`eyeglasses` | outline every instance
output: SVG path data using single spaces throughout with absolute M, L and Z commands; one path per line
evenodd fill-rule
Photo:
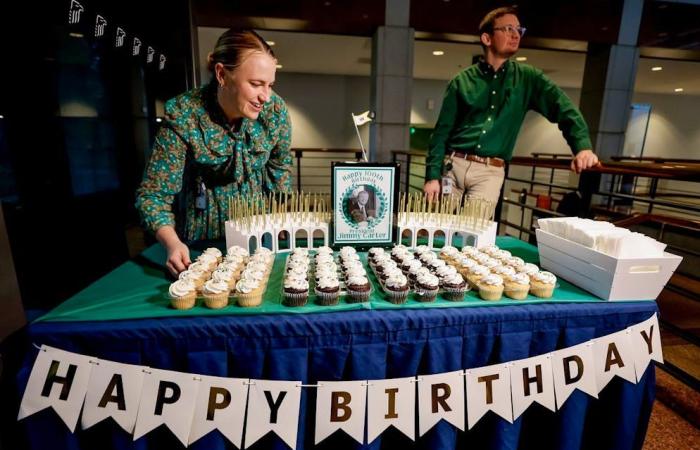
M 519 27 L 521 26 L 516 27 L 509 25 L 505 25 L 507 26 L 499 27 L 494 27 L 493 29 L 494 31 L 498 30 L 503 31 L 507 33 L 512 35 L 517 33 L 520 37 L 524 36 L 526 29 L 525 27 Z

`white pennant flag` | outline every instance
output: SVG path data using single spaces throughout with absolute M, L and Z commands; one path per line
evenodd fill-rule
M 92 368 L 91 357 L 65 351 L 47 346 L 42 345 L 34 364 L 21 403 L 17 420 L 27 417 L 48 407 L 52 407 L 72 432 L 74 432 L 85 397 Z
M 651 359 L 663 364 L 663 358 L 658 319 L 656 314 L 655 314 L 647 320 L 631 327 L 631 345 L 634 356 L 637 381 L 643 376 Z
M 181 441 L 183 445 L 187 446 L 198 389 L 200 382 L 195 380 L 195 375 L 173 371 L 153 369 L 147 369 L 144 381 L 138 415 L 133 437 L 134 441 L 161 425 L 165 424 L 176 437 Z
M 98 360 L 93 368 L 89 383 L 81 420 L 82 429 L 86 429 L 110 417 L 129 434 L 133 433 L 139 408 L 144 376 L 144 367 L 135 365 L 123 364 L 106 360 Z
M 368 404 L 367 425 L 367 444 L 373 442 L 387 427 L 391 425 L 411 439 L 415 440 L 415 377 L 380 380 L 368 380 L 368 387 L 367 400 Z
M 285 381 L 251 380 L 249 394 L 248 409 L 246 425 L 245 444 L 246 448 L 251 446 L 270 431 L 274 432 L 292 449 L 296 448 L 301 392 L 301 381 Z
M 339 429 L 345 432 L 359 443 L 362 444 L 364 440 L 364 432 L 366 401 L 366 381 L 321 381 L 317 389 L 315 432 L 315 444 L 317 444 Z
M 512 413 L 510 372 L 507 364 L 497 364 L 495 365 L 466 370 L 467 416 L 469 430 L 473 427 L 487 411 L 492 411 L 509 422 L 513 422 Z
M 581 344 L 556 351 L 551 354 L 551 361 L 554 378 L 554 384 L 556 397 L 557 409 L 561 409 L 564 403 L 575 389 L 578 389 L 597 399 L 598 390 L 597 388 L 595 367 L 593 351 L 594 342 L 590 341 Z
M 215 377 L 209 376 L 200 376 L 201 380 L 195 405 L 191 431 L 189 437 L 189 445 L 214 430 L 219 430 L 232 444 L 241 449 L 246 404 L 248 391 L 248 379 Z
M 632 383 L 636 383 L 636 378 L 634 366 L 634 355 L 631 348 L 630 341 L 630 336 L 631 330 L 629 328 L 609 335 L 594 339 L 594 353 L 596 372 L 596 383 L 599 394 L 615 375 L 616 375 Z
M 465 395 L 463 370 L 431 375 L 422 375 L 418 382 L 419 437 L 423 435 L 442 419 L 450 423 L 462 431 L 465 429 L 464 414 Z
M 515 361 L 510 363 L 510 368 L 511 388 L 513 408 L 513 421 L 522 415 L 533 402 L 536 402 L 552 411 L 556 411 L 554 385 L 552 370 L 551 356 L 548 354 Z
M 358 115 L 352 114 L 353 119 L 356 126 L 360 126 L 372 121 L 371 113 L 370 111 L 366 111 Z

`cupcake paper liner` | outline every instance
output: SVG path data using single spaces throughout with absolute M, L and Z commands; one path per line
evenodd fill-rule
M 190 309 L 195 306 L 196 296 L 193 292 L 192 294 L 185 296 L 177 298 L 170 298 L 170 304 L 174 309 L 183 310 Z
M 294 307 L 304 306 L 307 302 L 309 293 L 308 292 L 296 293 L 292 293 L 284 292 L 284 297 L 282 302 L 285 306 Z
M 443 296 L 446 300 L 453 301 L 463 301 L 465 294 L 469 289 L 468 283 L 464 287 L 454 288 L 443 287 Z
M 220 309 L 228 305 L 229 302 L 228 293 L 225 293 L 217 295 L 209 296 L 204 295 L 204 303 L 208 308 L 215 309 Z
M 315 289 L 315 293 L 317 297 L 316 301 L 319 305 L 326 306 L 333 306 L 338 304 L 339 298 L 339 291 L 329 293 L 320 291 L 317 289 Z
M 431 289 L 427 289 L 420 287 L 417 284 L 415 287 L 416 300 L 422 302 L 433 302 L 436 298 L 440 288 Z
M 242 307 L 250 307 L 259 306 L 262 302 L 262 291 L 257 289 L 247 293 L 236 293 L 236 297 L 238 305 Z

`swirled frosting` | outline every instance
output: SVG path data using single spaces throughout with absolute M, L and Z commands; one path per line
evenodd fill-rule
M 287 275 L 285 276 L 292 277 L 296 277 L 307 278 L 308 268 L 300 267 L 292 267 L 287 271 Z
M 205 294 L 216 295 L 229 292 L 228 282 L 213 279 L 206 281 L 202 289 L 202 293 Z
M 470 246 L 466 246 L 462 248 L 461 252 L 466 255 L 468 256 L 472 256 L 476 255 L 479 251 L 474 247 Z
M 344 261 L 342 265 L 344 270 L 347 271 L 354 268 L 363 268 L 363 267 L 362 263 L 358 260 L 354 260 L 350 261 Z
M 421 273 L 430 273 L 429 269 L 421 265 L 419 266 L 412 266 L 409 270 L 409 274 L 417 275 Z
M 490 272 L 488 268 L 484 266 L 480 265 L 476 265 L 470 269 L 469 273 L 473 275 L 480 276 L 482 277 L 488 275 Z
M 193 282 L 195 282 L 203 278 L 204 276 L 204 272 L 197 271 L 193 271 L 188 269 L 179 274 L 178 277 L 179 280 L 189 280 Z
M 243 248 L 239 246 L 234 245 L 234 246 L 228 248 L 227 253 L 227 255 L 235 255 L 243 257 L 247 257 L 249 255 L 248 251 Z
M 511 256 L 512 257 L 505 259 L 506 264 L 510 265 L 517 268 L 525 264 L 523 259 L 519 257 Z
M 415 253 L 420 254 L 428 252 L 432 251 L 431 250 L 427 245 L 420 245 L 415 248 Z
M 366 276 L 362 275 L 354 275 L 347 277 L 346 282 L 347 285 L 354 285 L 356 286 L 368 284 L 369 282 Z
M 424 286 L 432 286 L 439 287 L 439 281 L 438 277 L 430 273 L 423 272 L 418 274 L 416 280 L 418 283 Z
M 259 280 L 252 279 L 248 278 L 241 278 L 236 285 L 236 291 L 244 294 L 249 293 L 258 288 L 260 284 Z
M 224 258 L 223 262 L 226 263 L 234 263 L 238 265 L 239 264 L 243 263 L 245 260 L 243 256 L 239 255 L 228 255 Z
M 446 262 L 444 260 L 436 259 L 429 263 L 430 268 L 434 270 L 437 270 L 442 267 L 446 266 Z
M 445 246 L 440 250 L 440 254 L 448 256 L 453 256 L 459 253 L 458 249 L 452 246 Z
M 516 272 L 514 268 L 509 266 L 498 266 L 494 268 L 493 268 L 492 272 L 503 276 L 514 275 Z
M 209 254 L 214 256 L 217 258 L 218 258 L 222 257 L 222 253 L 218 248 L 214 247 L 210 247 L 206 249 L 205 249 L 203 253 L 204 254 Z
M 246 268 L 241 274 L 241 279 L 244 279 L 260 281 L 264 278 L 264 273 L 260 271 L 254 270 L 249 269 L 251 268 Z
M 218 264 L 218 260 L 216 256 L 209 254 L 204 253 L 199 255 L 196 259 L 197 262 L 202 262 L 205 266 L 210 267 L 214 266 Z
M 550 272 L 546 271 L 542 271 L 532 275 L 532 279 L 535 281 L 546 284 L 555 284 L 557 279 L 555 275 Z
M 284 281 L 284 288 L 294 289 L 299 290 L 305 290 L 309 288 L 309 283 L 305 278 L 295 277 L 287 277 Z
M 429 263 L 438 259 L 437 255 L 430 251 L 421 254 L 419 259 L 424 263 Z
M 392 273 L 390 277 L 385 280 L 385 285 L 389 287 L 400 288 L 405 287 L 408 282 L 407 278 L 401 273 Z
M 229 282 L 233 276 L 234 272 L 226 268 L 219 268 L 213 272 L 211 276 L 212 280 L 227 282 Z
M 348 246 L 345 246 L 341 248 L 340 253 L 342 255 L 356 254 L 356 249 L 352 247 Z
M 322 288 L 334 288 L 339 287 L 339 280 L 335 277 L 325 276 L 320 278 L 319 278 L 317 282 L 317 287 Z
M 189 265 L 187 269 L 191 272 L 198 272 L 200 273 L 209 272 L 209 267 L 208 265 L 204 263 L 199 261 L 195 261 Z
M 488 259 L 487 259 L 481 263 L 483 265 L 491 270 L 495 269 L 496 267 L 501 266 L 501 262 L 498 260 L 494 258 L 490 258 Z
M 493 253 L 492 257 L 493 257 L 500 260 L 505 260 L 511 257 L 511 252 L 510 252 L 506 250 L 499 250 Z
M 459 273 L 455 273 L 443 278 L 443 282 L 446 284 L 453 285 L 460 285 L 464 282 L 464 278 Z
M 319 264 L 324 264 L 332 262 L 334 262 L 334 257 L 330 254 L 318 254 L 315 258 L 316 263 Z
M 526 263 L 520 270 L 520 272 L 524 273 L 530 276 L 531 276 L 539 272 L 539 269 L 537 265 L 530 263 Z
M 512 283 L 524 285 L 530 285 L 530 281 L 529 276 L 523 273 L 515 273 L 517 274 L 512 274 L 507 276 L 507 280 Z
M 422 267 L 422 263 L 419 260 L 413 259 L 406 261 L 402 264 L 402 267 L 406 268 L 406 270 L 410 272 L 414 267 Z
M 472 268 L 478 264 L 477 262 L 469 258 L 463 258 L 459 260 L 459 264 L 461 268 L 468 269 Z
M 436 274 L 441 278 L 443 278 L 448 277 L 457 273 L 456 269 L 451 266 L 447 265 L 441 267 L 436 270 Z
M 318 255 L 319 254 L 332 254 L 333 252 L 333 250 L 328 246 L 322 246 L 316 249 Z
M 480 264 L 483 264 L 484 262 L 489 260 L 492 259 L 489 255 L 483 253 L 479 253 L 475 255 L 472 258 Z
M 361 267 L 357 267 L 349 268 L 351 269 L 345 271 L 345 277 L 348 278 L 354 276 L 364 276 L 366 275 L 366 271 L 363 267 L 359 266 Z
M 169 287 L 169 295 L 173 298 L 179 298 L 191 294 L 196 291 L 195 285 L 191 280 L 187 279 L 179 279 L 171 284 Z
M 489 245 L 478 249 L 485 254 L 490 255 L 488 256 L 492 255 L 499 250 L 498 246 L 494 245 Z
M 485 284 L 493 286 L 498 286 L 503 285 L 503 279 L 501 276 L 494 274 L 490 274 L 483 277 L 479 280 L 479 283 Z

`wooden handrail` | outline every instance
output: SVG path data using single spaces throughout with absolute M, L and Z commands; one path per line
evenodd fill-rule
M 640 214 L 615 222 L 615 226 L 625 227 L 625 228 L 645 222 L 652 222 L 670 224 L 679 227 L 700 231 L 700 220 L 692 220 L 678 217 L 652 214 Z
M 700 164 L 700 159 L 680 158 L 651 157 L 642 157 L 620 156 L 613 156 L 610 158 L 614 161 L 638 161 L 642 162 L 644 161 L 662 163 L 683 163 Z
M 319 153 L 360 153 L 363 151 L 360 149 L 353 149 L 331 148 L 291 148 L 291 151 L 295 152 L 300 151 L 300 152 Z

